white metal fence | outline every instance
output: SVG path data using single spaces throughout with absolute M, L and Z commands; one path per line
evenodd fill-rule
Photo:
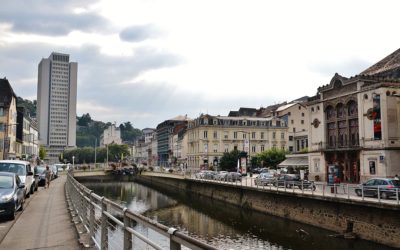
M 135 213 L 104 197 L 101 197 L 80 183 L 70 174 L 68 174 L 66 186 L 67 199 L 70 209 L 83 225 L 90 238 L 94 243 L 97 248 L 102 249 L 136 249 L 166 249 L 177 250 L 186 247 L 192 249 L 217 249 L 213 247 L 184 234 L 175 228 L 170 228 L 146 217 L 140 214 Z M 141 228 L 146 228 L 146 233 L 134 229 L 134 225 L 140 225 Z

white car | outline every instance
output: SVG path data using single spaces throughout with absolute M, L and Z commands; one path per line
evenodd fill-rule
M 21 181 L 22 182 L 20 183 L 25 185 L 25 196 L 29 198 L 30 194 L 34 192 L 35 185 L 34 184 L 35 180 L 33 172 L 30 163 L 26 161 L 14 160 L 0 160 L 0 172 L 7 172 L 16 173 L 19 177 Z

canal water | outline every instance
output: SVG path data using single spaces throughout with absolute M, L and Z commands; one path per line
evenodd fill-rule
M 335 233 L 333 232 L 281 218 L 239 208 L 225 203 L 206 198 L 180 192 L 176 194 L 166 193 L 132 182 L 114 182 L 110 183 L 83 183 L 97 194 L 104 196 L 125 206 L 131 210 L 142 214 L 170 227 L 175 227 L 195 238 L 221 249 L 268 249 L 275 250 L 279 249 L 318 250 L 322 249 L 326 250 L 335 249 L 373 250 L 377 249 L 381 250 L 392 249 L 372 242 L 361 240 L 348 240 L 332 237 Z M 143 232 L 143 228 L 138 224 L 136 230 Z M 165 246 L 168 242 L 164 239 L 160 244 Z

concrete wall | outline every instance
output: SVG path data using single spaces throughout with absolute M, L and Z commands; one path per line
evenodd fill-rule
M 364 203 L 353 201 L 348 201 L 338 202 L 330 198 L 325 197 L 317 198 L 306 195 L 286 193 L 277 193 L 273 191 L 265 190 L 256 190 L 251 188 L 211 183 L 207 182 L 203 183 L 185 179 L 177 179 L 148 176 L 138 176 L 136 180 L 140 183 L 176 192 L 190 192 L 194 193 L 239 206 L 243 209 L 250 209 L 312 225 L 341 233 L 346 229 L 348 222 L 353 222 L 354 226 L 353 231 L 358 237 L 394 247 L 400 247 L 400 207 L 378 204 Z

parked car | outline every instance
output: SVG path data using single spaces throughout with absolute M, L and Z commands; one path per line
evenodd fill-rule
M 25 196 L 28 197 L 34 192 L 34 183 L 35 181 L 32 169 L 30 163 L 25 161 L 15 160 L 0 160 L 0 171 L 3 172 L 9 172 L 17 174 L 24 185 L 25 191 Z
M 231 182 L 241 181 L 242 178 L 242 174 L 237 172 L 228 172 L 226 178 L 227 181 L 233 181 Z
M 217 175 L 216 173 L 215 179 L 221 181 L 225 181 L 227 180 L 227 176 L 228 172 L 226 171 L 219 171 Z
M 293 174 L 282 174 L 277 177 L 277 178 L 273 183 L 274 186 L 290 188 L 298 187 L 300 189 L 310 189 L 315 190 L 316 188 L 314 184 L 314 182 L 306 180 L 301 180 L 299 175 Z
M 38 175 L 38 186 L 45 186 L 46 182 L 45 175 L 44 171 L 47 169 L 43 166 L 36 166 L 35 169 L 35 175 Z
M 25 186 L 22 182 L 17 174 L 8 172 L 0 172 L 0 214 L 4 215 L 8 215 L 11 219 L 15 219 L 16 211 L 24 209 L 23 208 L 25 193 Z
M 51 169 L 52 173 L 52 175 L 51 179 L 55 179 L 58 178 L 58 173 L 59 169 L 58 171 L 58 166 L 54 165 L 52 165 L 50 169 Z
M 256 177 L 254 181 L 255 185 L 261 185 L 263 186 L 272 184 L 276 181 L 276 177 L 271 173 L 261 173 Z
M 374 196 L 372 197 L 378 196 L 378 190 L 379 188 L 380 197 L 383 199 L 387 199 L 393 196 L 396 196 L 396 189 L 400 189 L 400 181 L 395 179 L 389 178 L 373 178 L 358 186 L 355 190 L 356 194 L 361 197 L 364 192 L 364 196 Z

